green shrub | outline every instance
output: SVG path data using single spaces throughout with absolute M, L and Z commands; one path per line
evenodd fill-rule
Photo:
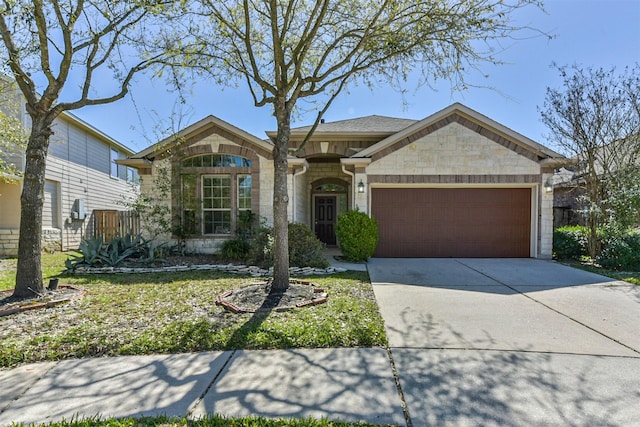
M 577 260 L 587 255 L 587 236 L 585 227 L 581 226 L 566 226 L 555 229 L 553 235 L 553 254 L 555 259 L 573 259 Z
M 613 236 L 603 240 L 602 249 L 596 260 L 602 267 L 617 270 L 623 270 L 640 271 L 640 234 L 636 233 L 632 233 L 624 236 Z
M 273 266 L 273 246 L 274 242 L 273 235 L 273 231 L 270 227 L 264 226 L 260 226 L 254 233 L 249 242 L 249 249 L 247 257 L 247 263 L 265 268 Z
M 336 226 L 336 235 L 338 239 L 341 252 L 346 259 L 357 262 L 365 261 L 373 255 L 378 241 L 378 232 L 377 221 L 364 213 L 357 210 L 352 210 L 344 213 L 339 216 Z
M 306 224 L 292 224 L 288 225 L 289 247 L 289 260 L 290 266 L 301 267 L 310 267 L 323 268 L 328 267 L 328 261 L 323 258 L 324 244 L 319 241 L 311 229 Z M 266 268 L 273 266 L 273 229 L 266 227 L 261 227 L 255 232 L 251 242 L 247 260 L 248 263 Z
M 246 261 L 249 255 L 251 245 L 249 240 L 242 238 L 238 238 L 234 239 L 226 240 L 222 243 L 219 253 L 220 257 L 226 260 L 233 261 L 238 261 L 242 262 Z
M 114 267 L 120 264 L 125 260 L 135 258 L 139 259 L 149 252 L 149 247 L 148 242 L 144 240 L 140 234 L 134 236 L 129 233 L 124 236 L 116 236 L 109 243 L 104 243 L 101 236 L 91 239 L 86 239 L 80 242 L 79 251 L 83 255 L 67 259 L 65 265 L 68 271 L 73 271 L 79 267 L 100 267 L 105 266 Z
M 323 256 L 325 245 L 317 239 L 314 233 L 308 225 L 299 223 L 290 223 L 288 227 L 289 247 L 289 261 L 291 266 L 300 267 L 306 267 L 325 268 L 329 266 L 328 262 Z

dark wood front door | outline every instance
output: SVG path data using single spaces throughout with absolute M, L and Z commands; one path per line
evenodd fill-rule
M 328 245 L 335 245 L 336 243 L 335 229 L 336 217 L 336 196 L 315 196 L 315 233 L 319 240 Z

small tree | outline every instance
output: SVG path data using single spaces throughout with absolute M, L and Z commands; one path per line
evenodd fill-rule
M 554 64 L 563 79 L 563 87 L 559 89 L 547 88 L 544 106 L 540 111 L 543 123 L 550 129 L 549 139 L 575 160 L 576 175 L 574 182 L 582 191 L 579 199 L 587 231 L 587 248 L 590 257 L 596 258 L 600 249 L 599 229 L 603 228 L 617 233 L 640 219 L 640 66 L 628 67 L 621 73 L 616 73 L 614 68 L 609 70 L 586 68 L 575 65 L 571 67 L 561 67 Z
M 20 168 L 16 163 L 21 161 L 22 154 L 27 143 L 28 136 L 20 119 L 19 106 L 16 97 L 16 89 L 14 85 L 3 81 L 0 76 L 0 182 L 13 182 L 17 176 L 21 173 Z
M 510 22 L 512 13 L 527 5 L 541 5 L 538 0 L 426 1 L 402 0 L 234 0 L 228 1 L 200 0 L 193 3 L 193 20 L 187 25 L 190 36 L 179 42 L 197 46 L 188 50 L 185 63 L 209 73 L 218 82 L 234 84 L 238 78 L 248 85 L 256 106 L 271 106 L 277 123 L 277 131 L 273 148 L 274 176 L 273 206 L 275 259 L 273 291 L 283 290 L 289 285 L 287 164 L 291 120 L 300 100 L 306 100 L 320 110 L 306 140 L 311 136 L 322 116 L 346 86 L 360 80 L 371 86 L 383 81 L 402 88 L 411 70 L 418 69 L 426 82 L 444 78 L 451 81 L 453 88 L 464 89 L 466 72 L 486 62 L 497 63 L 490 41 L 508 37 L 519 29 Z

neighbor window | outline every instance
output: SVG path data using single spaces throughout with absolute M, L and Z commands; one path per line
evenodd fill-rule
M 115 161 L 119 158 L 119 154 L 117 150 L 111 148 L 110 153 L 110 173 L 111 177 L 116 178 L 118 178 L 119 166 Z

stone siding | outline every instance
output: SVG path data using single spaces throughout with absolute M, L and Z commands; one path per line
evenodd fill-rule
M 513 174 L 517 175 L 530 174 L 540 174 L 540 168 L 539 164 L 455 122 L 423 137 L 372 163 L 367 168 L 367 174 L 384 175 L 460 175 Z
M 19 229 L 0 229 L 0 256 L 10 256 L 14 257 L 18 255 L 18 251 Z
M 15 257 L 18 255 L 19 229 L 0 229 L 0 256 Z M 44 228 L 42 231 L 42 237 L 41 241 L 42 247 L 42 251 L 51 252 L 62 250 L 62 230 L 57 228 Z
M 538 257 L 548 259 L 552 258 L 553 246 L 554 213 L 553 208 L 554 195 L 553 191 L 547 192 L 541 184 L 542 189 L 540 198 L 541 198 L 539 210 L 540 214 L 539 227 L 540 231 L 539 236 Z M 546 182 L 553 174 L 542 174 L 541 183 Z
M 272 225 L 273 223 L 273 204 L 274 172 L 273 161 L 262 157 L 260 157 L 260 170 L 259 185 L 260 197 L 259 212 L 257 212 L 261 220 L 264 219 L 267 224 Z
M 58 251 L 62 251 L 62 230 L 57 228 L 43 228 L 41 241 L 42 247 L 42 251 L 51 252 Z

